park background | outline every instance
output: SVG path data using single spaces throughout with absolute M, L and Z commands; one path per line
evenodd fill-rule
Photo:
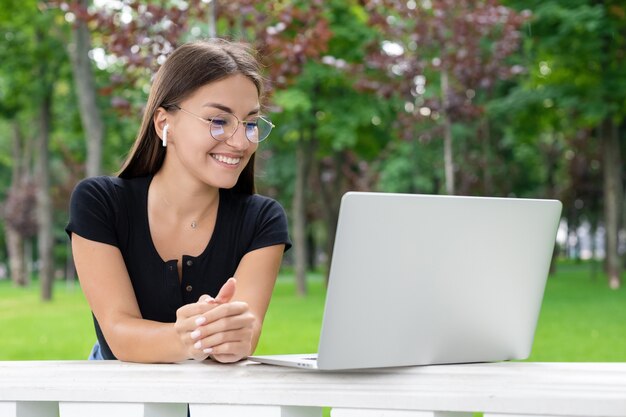
M 277 127 L 257 153 L 257 190 L 280 201 L 288 212 L 294 247 L 287 255 L 266 320 L 258 353 L 316 351 L 323 307 L 326 275 L 341 195 L 348 190 L 560 199 L 564 208 L 531 361 L 626 361 L 626 295 L 621 283 L 625 247 L 623 159 L 626 130 L 626 5 L 620 0 L 455 0 L 203 1 L 78 0 L 70 1 L 0 0 L 0 32 L 0 359 L 84 359 L 95 339 L 89 310 L 75 276 L 65 227 L 70 193 L 80 178 L 117 172 L 135 137 L 153 73 L 175 47 L 189 40 L 218 36 L 251 43 L 264 61 L 268 83 L 266 111 Z

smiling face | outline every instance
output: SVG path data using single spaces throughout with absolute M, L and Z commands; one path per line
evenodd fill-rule
M 200 87 L 190 96 L 177 104 L 182 110 L 173 109 L 160 112 L 155 121 L 162 128 L 164 124 L 168 124 L 168 140 L 165 164 L 176 167 L 181 175 L 187 173 L 206 184 L 218 188 L 232 188 L 259 145 L 252 143 L 245 137 L 245 127 L 241 124 L 231 138 L 220 142 L 214 139 L 211 135 L 209 124 L 199 118 L 207 120 L 224 113 L 231 113 L 242 121 L 248 120 L 258 115 L 260 106 L 257 88 L 249 78 L 240 74 L 236 74 Z

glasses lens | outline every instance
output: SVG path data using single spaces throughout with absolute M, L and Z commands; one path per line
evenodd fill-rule
M 234 133 L 238 125 L 238 121 L 233 115 L 226 113 L 222 113 L 215 116 L 211 119 L 210 132 L 213 138 L 219 141 L 223 141 L 229 139 Z
M 246 127 L 246 135 L 248 139 L 252 142 L 260 142 L 266 139 L 269 135 L 273 127 L 272 124 L 263 118 L 260 117 L 253 120 L 246 121 L 245 125 Z
M 216 140 L 223 141 L 227 140 L 233 136 L 239 124 L 239 120 L 233 114 L 227 113 L 221 113 L 211 118 L 210 129 L 211 136 Z M 257 143 L 262 141 L 267 138 L 274 126 L 269 121 L 261 117 L 259 117 L 254 119 L 243 122 L 246 137 L 250 142 Z

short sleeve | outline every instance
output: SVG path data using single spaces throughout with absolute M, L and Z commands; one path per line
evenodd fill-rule
M 71 196 L 69 212 L 69 222 L 65 229 L 70 237 L 75 233 L 87 239 L 119 247 L 117 233 L 115 228 L 117 211 L 116 207 L 117 199 L 115 186 L 109 177 L 93 177 L 81 181 L 75 188 Z
M 288 232 L 288 225 L 286 213 L 281 205 L 274 200 L 267 198 L 263 198 L 263 202 L 258 213 L 257 221 L 254 235 L 247 250 L 250 251 L 264 247 L 281 244 L 285 244 L 285 253 L 292 245 Z

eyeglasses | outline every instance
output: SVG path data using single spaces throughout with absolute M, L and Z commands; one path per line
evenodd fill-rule
M 244 125 L 246 138 L 253 143 L 258 143 L 266 139 L 275 125 L 263 116 L 256 116 L 249 120 L 240 121 L 234 114 L 228 113 L 221 113 L 210 118 L 205 118 L 188 111 L 176 105 L 172 106 L 198 119 L 209 126 L 210 133 L 213 139 L 222 142 L 227 140 L 233 136 L 237 130 L 240 124 Z

